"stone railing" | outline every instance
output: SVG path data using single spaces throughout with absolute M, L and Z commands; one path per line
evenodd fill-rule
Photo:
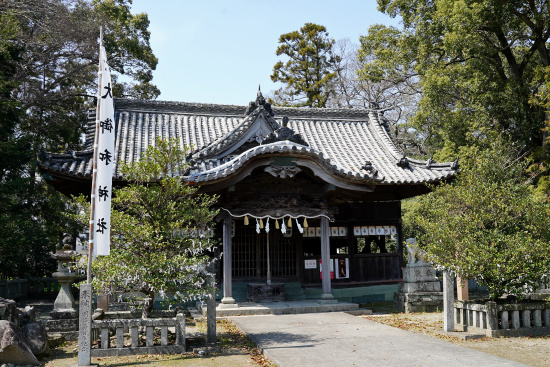
M 455 304 L 455 316 L 457 329 L 464 331 L 475 332 L 480 332 L 490 337 L 511 336 L 550 335 L 550 302 L 537 302 L 510 304 L 498 304 L 495 302 L 487 302 L 483 304 L 472 301 L 457 301 Z
M 149 354 L 164 354 L 185 353 L 185 316 L 180 313 L 174 318 L 136 319 L 94 320 L 92 324 L 92 335 L 98 332 L 100 339 L 99 348 L 91 348 L 91 356 L 98 357 L 130 355 Z M 168 335 L 169 328 L 174 330 L 176 337 L 174 343 L 169 344 Z M 140 329 L 145 331 L 145 346 L 139 340 Z M 111 347 L 110 342 L 110 335 L 114 333 L 116 336 L 115 346 Z M 155 330 L 160 330 L 160 339 L 155 344 Z M 125 332 L 129 332 L 130 343 L 124 341 Z

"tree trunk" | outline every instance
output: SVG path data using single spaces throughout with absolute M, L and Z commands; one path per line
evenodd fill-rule
M 153 309 L 154 297 L 155 293 L 150 291 L 149 292 L 145 292 L 146 296 L 144 300 L 143 308 L 142 313 L 142 318 L 145 319 L 149 318 Z

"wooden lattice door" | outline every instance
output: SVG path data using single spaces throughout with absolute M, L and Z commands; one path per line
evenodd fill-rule
M 273 223 L 271 231 L 267 234 L 263 228 L 258 235 L 256 231 L 256 226 L 251 223 L 249 226 L 240 225 L 236 225 L 233 241 L 232 260 L 233 278 L 261 279 L 267 277 L 267 237 L 269 234 L 270 260 L 271 274 L 273 278 L 291 278 L 297 276 L 297 253 L 295 241 L 293 237 L 284 237 L 280 231 L 274 228 Z

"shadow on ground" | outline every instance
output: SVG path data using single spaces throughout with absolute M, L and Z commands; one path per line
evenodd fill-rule
M 400 312 L 397 307 L 397 305 L 393 302 L 388 301 L 384 302 L 375 302 L 363 304 L 360 304 L 360 307 L 366 309 L 372 310 L 373 314 L 391 314 L 400 313 Z
M 317 341 L 317 338 L 304 334 L 294 334 L 282 332 L 266 332 L 254 334 L 254 339 L 261 342 L 264 347 L 268 347 L 273 348 L 272 345 L 278 345 L 280 346 L 275 348 L 286 348 L 285 344 L 289 344 L 298 342 L 300 343 L 299 348 L 305 348 L 312 347 L 314 342 Z M 296 345 L 294 344 L 293 348 L 296 348 Z M 313 343 L 311 344 L 305 344 L 307 343 Z

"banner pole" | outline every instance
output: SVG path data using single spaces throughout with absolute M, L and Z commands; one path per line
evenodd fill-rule
M 91 284 L 91 271 L 93 256 L 95 221 L 95 197 L 97 173 L 98 146 L 99 132 L 99 126 L 101 89 L 101 83 L 102 79 L 101 77 L 102 71 L 101 64 L 101 60 L 100 60 L 98 72 L 98 89 L 96 107 L 96 117 L 94 139 L 92 183 L 91 192 L 90 218 L 89 227 L 89 248 L 88 253 L 87 276 L 87 284 Z M 103 39 L 103 34 L 102 27 L 100 27 L 100 45 L 102 45 Z
M 78 358 L 78 366 L 91 366 L 91 349 L 92 297 L 91 274 L 94 244 L 95 218 L 95 195 L 97 171 L 99 127 L 101 88 L 102 75 L 101 58 L 101 47 L 103 40 L 103 30 L 100 26 L 100 46 L 98 76 L 98 88 L 96 108 L 96 119 L 94 140 L 93 166 L 91 196 L 90 214 L 89 231 L 89 243 L 87 273 L 87 283 L 80 286 L 79 313 L 79 335 Z

